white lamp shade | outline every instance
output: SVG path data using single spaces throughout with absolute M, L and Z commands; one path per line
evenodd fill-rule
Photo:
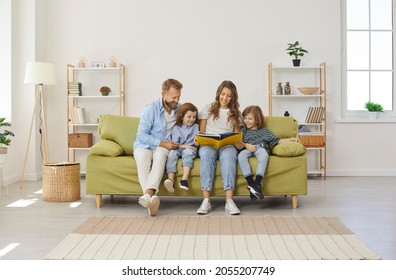
M 56 83 L 55 70 L 55 66 L 53 63 L 39 62 L 28 62 L 26 68 L 25 78 L 24 83 L 27 84 L 32 84 L 55 85 Z

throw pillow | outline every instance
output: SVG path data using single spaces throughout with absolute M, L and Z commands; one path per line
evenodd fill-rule
M 90 153 L 92 154 L 105 156 L 114 157 L 118 156 L 123 154 L 123 150 L 121 146 L 115 142 L 110 140 L 103 140 L 93 145 L 90 149 Z
M 288 142 L 284 142 L 276 145 L 272 150 L 272 154 L 278 156 L 283 157 L 287 157 L 300 156 L 305 154 L 306 150 L 304 146 L 300 143 L 296 142 L 290 142 L 292 141 Z

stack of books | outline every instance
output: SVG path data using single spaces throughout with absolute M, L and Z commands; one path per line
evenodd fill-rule
M 73 106 L 69 108 L 69 119 L 72 124 L 87 124 L 87 119 L 86 115 L 85 108 L 80 107 L 76 106 Z
M 68 85 L 68 95 L 71 96 L 81 96 L 82 94 L 82 83 L 76 82 L 69 82 Z
M 310 107 L 308 110 L 308 111 L 305 122 L 308 123 L 319 123 L 323 122 L 324 116 L 324 107 Z

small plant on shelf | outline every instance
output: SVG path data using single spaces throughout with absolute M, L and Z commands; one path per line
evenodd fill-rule
M 288 54 L 293 57 L 294 57 L 293 62 L 293 66 L 300 66 L 300 61 L 302 60 L 298 57 L 300 57 L 304 56 L 305 53 L 308 53 L 308 51 L 302 48 L 297 40 L 293 43 L 288 43 L 288 48 L 286 49 L 287 53 Z
M 374 103 L 374 102 L 369 101 L 365 103 L 364 108 L 371 112 L 383 112 L 384 110 L 382 105 L 378 103 Z
M 108 96 L 111 91 L 111 90 L 110 88 L 106 86 L 102 86 L 100 89 L 100 91 L 103 97 L 104 96 Z

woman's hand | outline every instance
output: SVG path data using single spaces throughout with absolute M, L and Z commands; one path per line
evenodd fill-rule
M 235 144 L 235 147 L 239 150 L 243 149 L 245 146 L 245 144 L 243 142 L 239 141 L 238 140 Z

